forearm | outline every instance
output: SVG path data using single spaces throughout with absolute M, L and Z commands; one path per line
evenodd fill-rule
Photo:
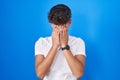
M 67 61 L 72 72 L 74 76 L 78 78 L 82 76 L 84 71 L 84 65 L 73 56 L 70 50 L 64 50 L 63 53 L 64 51 L 64 55 Z
M 46 57 L 42 62 L 38 64 L 37 68 L 38 74 L 39 72 L 39 77 L 42 78 L 47 74 L 54 59 L 55 55 L 57 51 L 57 48 L 51 47 L 50 51 L 49 51 L 47 56 Z

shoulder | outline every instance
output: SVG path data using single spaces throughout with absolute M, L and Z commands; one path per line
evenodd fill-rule
M 84 42 L 82 38 L 73 36 L 69 36 L 69 40 L 68 43 L 71 49 L 72 54 L 74 55 L 81 54 L 85 54 L 85 46 Z
M 84 45 L 84 40 L 82 38 L 73 36 L 69 36 L 69 41 L 72 42 L 79 43 L 83 43 Z
M 51 41 L 51 36 L 47 36 L 49 37 L 42 37 L 38 38 L 38 40 L 34 43 L 37 44 L 41 44 L 50 43 Z
M 45 56 L 45 58 L 51 46 L 51 37 L 50 36 L 48 37 L 40 37 L 35 43 L 35 55 L 41 54 Z

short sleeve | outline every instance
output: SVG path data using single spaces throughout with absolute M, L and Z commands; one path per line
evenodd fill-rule
M 82 55 L 86 56 L 85 49 L 85 44 L 83 40 L 79 38 L 77 38 L 76 43 L 76 48 L 75 55 L 81 54 Z
M 44 47 L 43 38 L 41 38 L 37 40 L 35 44 L 35 55 L 41 54 L 44 55 L 43 53 L 44 53 L 43 49 L 44 51 Z

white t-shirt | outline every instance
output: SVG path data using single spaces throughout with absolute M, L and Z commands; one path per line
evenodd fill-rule
M 57 52 L 53 62 L 50 68 L 50 70 L 46 76 L 45 76 L 43 80 L 77 80 L 77 78 L 75 78 L 75 77 L 72 73 L 70 68 L 62 51 L 60 48 L 60 46 L 57 50 Z M 51 37 L 41 38 L 40 38 L 36 41 L 35 46 L 35 55 L 39 55 L 40 54 L 44 55 L 44 57 L 46 57 L 52 45 L 52 37 L 50 36 Z M 70 49 L 73 55 L 77 55 L 80 54 L 86 56 L 85 51 L 85 46 L 84 42 L 81 38 L 77 38 L 72 36 L 69 36 L 69 39 L 68 44 L 70 47 Z

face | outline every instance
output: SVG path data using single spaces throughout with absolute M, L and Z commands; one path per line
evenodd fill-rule
M 69 27 L 71 24 L 71 19 L 70 21 L 63 25 L 64 26 L 67 28 L 69 28 Z M 59 27 L 59 25 L 54 25 L 56 24 L 51 23 L 51 25 L 53 29 L 57 27 Z

